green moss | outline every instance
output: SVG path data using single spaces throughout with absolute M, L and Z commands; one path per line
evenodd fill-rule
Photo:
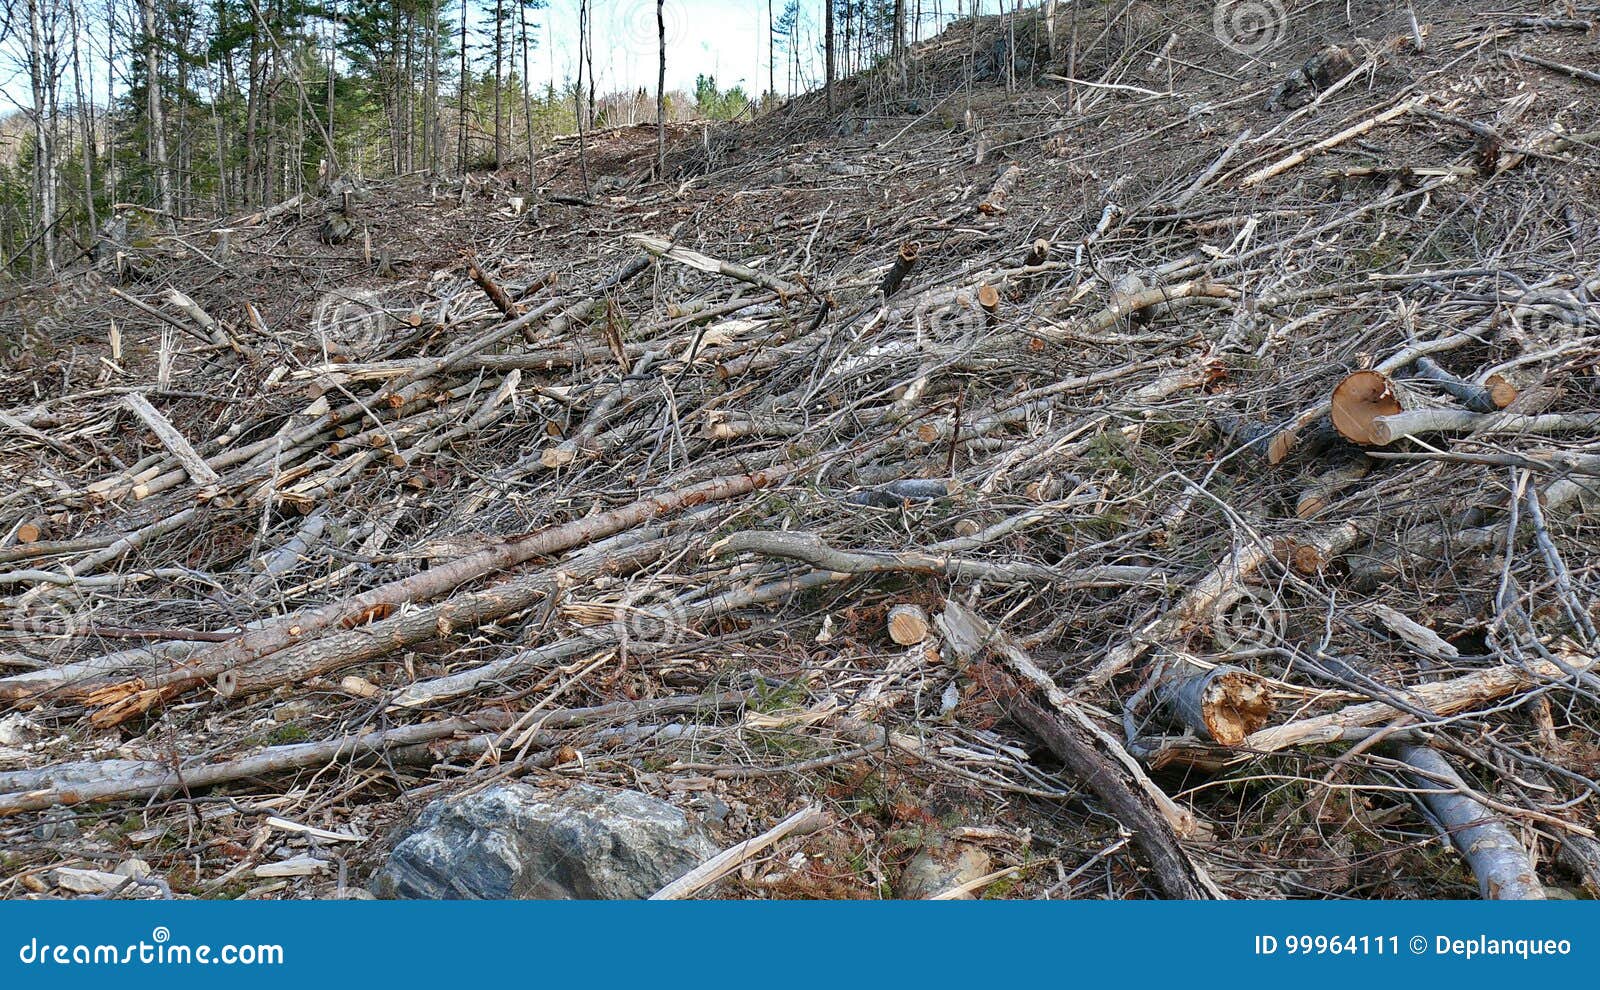
M 279 726 L 266 735 L 268 745 L 287 745 L 306 741 L 310 738 L 310 734 L 304 727 L 292 723 Z

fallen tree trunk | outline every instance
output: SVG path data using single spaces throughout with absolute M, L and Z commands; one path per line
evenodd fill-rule
M 999 683 L 996 698 L 1011 717 L 1038 738 L 1107 805 L 1112 814 L 1132 833 L 1135 846 L 1151 869 L 1156 887 L 1172 899 L 1221 899 L 1223 895 L 1202 869 L 1185 854 L 1178 843 L 1178 831 L 1193 832 L 1198 824 L 1149 779 L 1115 739 L 1095 725 L 1009 637 L 982 618 L 951 602 L 940 618 L 940 626 L 952 648 L 965 659 L 972 660 L 987 648 L 997 653 L 1009 670 L 993 669 L 992 677 Z
M 1481 384 L 1462 379 L 1449 372 L 1431 358 L 1425 356 L 1418 359 L 1415 366 L 1418 377 L 1434 383 L 1468 409 L 1475 412 L 1487 413 L 1505 409 L 1518 397 L 1518 389 L 1501 374 L 1490 374 Z
M 1402 774 L 1415 789 L 1414 797 L 1443 828 L 1476 876 L 1482 898 L 1494 900 L 1543 900 L 1547 898 L 1527 852 L 1502 820 L 1470 795 L 1470 788 L 1442 755 L 1427 746 L 1402 744 L 1393 751 L 1409 769 Z
M 1586 676 L 1596 665 L 1596 657 L 1569 654 L 1561 666 L 1548 660 L 1535 660 L 1526 667 L 1506 665 L 1479 671 L 1449 680 L 1416 685 L 1398 694 L 1406 703 L 1441 718 L 1463 713 L 1482 703 L 1495 700 L 1548 683 Z M 1338 711 L 1260 730 L 1247 737 L 1241 748 L 1258 753 L 1270 753 L 1296 746 L 1321 744 L 1338 741 L 1351 729 L 1375 726 L 1406 714 L 1394 704 L 1382 700 L 1348 706 Z
M 1152 688 L 1157 701 L 1183 728 L 1197 737 L 1224 745 L 1239 745 L 1253 732 L 1265 726 L 1274 708 L 1268 683 L 1249 671 L 1230 665 L 1219 665 L 1208 670 L 1174 656 L 1163 662 L 1153 674 Z
M 69 767 L 47 768 L 40 780 L 46 787 L 0 795 L 0 817 L 59 806 L 156 797 L 173 793 L 191 793 L 230 782 L 346 760 L 365 759 L 384 752 L 427 760 L 427 751 L 418 744 L 464 735 L 475 737 L 487 729 L 491 741 L 515 723 L 515 715 L 500 711 L 488 711 L 468 716 L 343 736 L 323 741 L 273 747 L 256 754 L 222 762 L 170 769 L 155 763 L 119 760 L 107 761 L 115 766 L 103 769 L 96 763 L 85 764 L 74 783 Z M 751 696 L 740 691 L 706 696 L 688 696 L 551 711 L 539 717 L 541 733 L 625 716 L 638 717 L 732 710 L 743 706 Z M 534 740 L 550 744 L 550 736 L 537 736 Z
M 153 705 L 228 671 L 251 663 L 335 627 L 355 628 L 406 603 L 433 599 L 479 577 L 541 557 L 550 556 L 638 526 L 656 518 L 712 502 L 727 500 L 772 485 L 797 470 L 790 464 L 767 471 L 720 478 L 671 493 L 642 499 L 624 507 L 554 526 L 474 553 L 409 577 L 390 582 L 353 597 L 297 612 L 195 654 L 187 667 L 150 682 L 139 680 L 96 690 L 96 724 L 112 725 L 149 709 Z
M 1373 442 L 1378 445 L 1388 445 L 1405 438 L 1431 433 L 1454 432 L 1468 433 L 1475 436 L 1498 435 L 1542 435 L 1600 430 L 1600 414 L 1558 413 L 1539 415 L 1517 415 L 1504 412 L 1481 413 L 1458 409 L 1424 408 L 1377 416 L 1371 422 Z

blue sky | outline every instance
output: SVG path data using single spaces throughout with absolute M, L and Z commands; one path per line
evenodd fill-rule
M 697 73 L 715 74 L 724 87 L 739 83 L 749 90 L 765 88 L 767 75 L 767 5 L 765 0 L 667 0 L 665 7 L 668 37 L 668 88 L 692 90 Z M 655 0 L 595 0 L 592 21 L 595 33 L 594 60 L 599 90 L 655 88 L 658 59 Z M 536 56 L 543 71 L 533 70 L 536 77 L 561 79 L 575 75 L 578 0 L 549 0 L 549 8 L 537 13 L 552 40 Z M 774 3 L 781 10 L 781 0 Z
M 666 0 L 669 89 L 691 90 L 698 73 L 714 74 L 724 88 L 739 84 L 752 94 L 766 89 L 768 75 L 768 0 Z M 597 88 L 606 92 L 644 87 L 653 93 L 657 74 L 656 0 L 593 0 L 594 52 Z M 568 80 L 576 75 L 578 0 L 547 0 L 548 8 L 529 14 L 537 44 L 529 69 L 536 82 Z M 27 80 L 14 39 L 0 47 L 0 116 L 13 108 L 12 102 L 28 100 Z M 821 0 L 802 0 L 801 55 L 808 77 L 814 82 L 819 74 Z M 103 56 L 95 54 L 86 63 L 93 92 L 104 101 Z M 476 9 L 471 20 L 474 47 L 488 43 L 489 20 Z M 923 34 L 931 33 L 932 12 L 937 5 L 953 16 L 956 0 L 928 1 L 924 5 L 929 23 Z M 778 90 L 784 91 L 786 53 L 778 50 Z M 97 35 L 89 42 L 92 53 L 102 52 L 103 39 Z M 781 13 L 784 0 L 772 0 L 773 11 Z
M 668 32 L 668 88 L 692 90 L 697 73 L 712 73 L 725 88 L 739 83 L 752 92 L 766 87 L 767 75 L 767 0 L 667 0 L 665 9 Z M 654 92 L 657 71 L 656 0 L 593 0 L 594 58 L 598 89 L 606 91 L 644 87 Z M 530 74 L 539 82 L 576 77 L 578 0 L 548 0 L 548 8 L 529 14 L 537 48 L 530 62 Z M 27 80 L 14 39 L 0 47 L 0 116 L 29 98 Z M 476 8 L 469 23 L 475 50 L 492 40 L 490 20 Z M 96 76 L 92 91 L 103 101 L 103 62 L 96 56 L 86 66 Z M 821 0 L 803 0 L 811 16 L 805 30 L 811 39 Z M 779 52 L 778 80 L 782 87 L 784 52 Z M 95 36 L 90 43 L 95 52 L 102 51 L 103 40 Z M 781 13 L 782 0 L 774 0 L 775 9 Z M 70 78 L 64 81 L 64 89 L 70 89 Z M 453 15 L 450 30 L 456 29 Z

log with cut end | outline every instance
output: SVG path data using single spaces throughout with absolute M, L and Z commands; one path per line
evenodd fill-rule
M 930 629 L 929 619 L 925 611 L 918 606 L 910 604 L 902 604 L 892 607 L 888 614 L 887 626 L 891 638 L 897 645 L 910 646 L 923 642 L 928 636 Z
M 1044 264 L 1049 258 L 1052 246 L 1049 240 L 1041 238 L 1034 241 L 1030 246 L 1024 260 L 1024 267 L 1037 267 Z
M 994 286 L 985 283 L 978 290 L 977 299 L 980 306 L 986 315 L 986 323 L 991 326 L 997 321 L 1000 302 L 1000 294 Z
M 40 518 L 19 524 L 14 534 L 15 540 L 18 544 L 33 544 L 45 539 L 50 532 L 46 519 Z
M 1389 441 L 1380 439 L 1374 424 L 1378 418 L 1405 411 L 1400 395 L 1391 379 L 1381 372 L 1370 370 L 1353 372 L 1336 386 L 1332 398 L 1331 418 L 1335 429 L 1346 439 L 1363 446 L 1382 446 Z
M 1415 367 L 1418 377 L 1436 384 L 1440 389 L 1461 402 L 1464 407 L 1474 412 L 1485 413 L 1493 412 L 1506 408 L 1515 400 L 1518 394 L 1517 388 L 1501 374 L 1490 374 L 1480 383 L 1470 382 L 1449 372 L 1431 358 L 1424 356 L 1418 358 Z
M 475 257 L 469 256 L 467 260 L 467 274 L 483 291 L 497 309 L 505 316 L 514 318 L 521 315 L 521 310 L 502 286 L 487 273 Z
M 1372 470 L 1372 461 L 1363 455 L 1358 455 L 1342 462 L 1322 473 L 1302 491 L 1296 502 L 1296 516 L 1301 519 L 1312 519 L 1324 512 L 1340 494 L 1358 486 Z
M 986 215 L 1003 215 L 1006 211 L 1005 202 L 1022 174 L 1021 166 L 1010 165 L 999 176 L 979 206 L 980 212 Z
M 1230 746 L 1240 745 L 1252 733 L 1264 727 L 1275 708 L 1267 682 L 1258 676 L 1237 666 L 1225 665 L 1205 670 L 1185 660 L 1173 658 L 1156 671 L 1155 694 L 1163 709 L 1180 725 L 1197 737 Z
M 909 241 L 902 245 L 891 268 L 879 285 L 879 290 L 884 297 L 892 296 L 899 289 L 917 261 L 920 253 L 919 242 Z

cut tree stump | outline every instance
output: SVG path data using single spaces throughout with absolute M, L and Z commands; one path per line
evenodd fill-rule
M 1379 440 L 1374 422 L 1378 417 L 1396 414 L 1405 409 L 1394 383 L 1388 376 L 1378 371 L 1365 370 L 1352 373 L 1337 385 L 1332 396 L 1331 417 L 1334 426 L 1341 436 L 1361 446 L 1383 446 L 1385 441 Z
M 1237 666 L 1225 665 L 1206 670 L 1179 658 L 1171 658 L 1156 673 L 1155 692 L 1158 702 L 1181 726 L 1198 737 L 1229 746 L 1239 745 L 1252 733 L 1266 725 L 1275 708 L 1267 681 Z
M 897 645 L 910 646 L 923 642 L 928 636 L 930 629 L 930 622 L 924 610 L 917 605 L 903 604 L 892 607 L 888 614 L 887 626 L 891 638 Z

